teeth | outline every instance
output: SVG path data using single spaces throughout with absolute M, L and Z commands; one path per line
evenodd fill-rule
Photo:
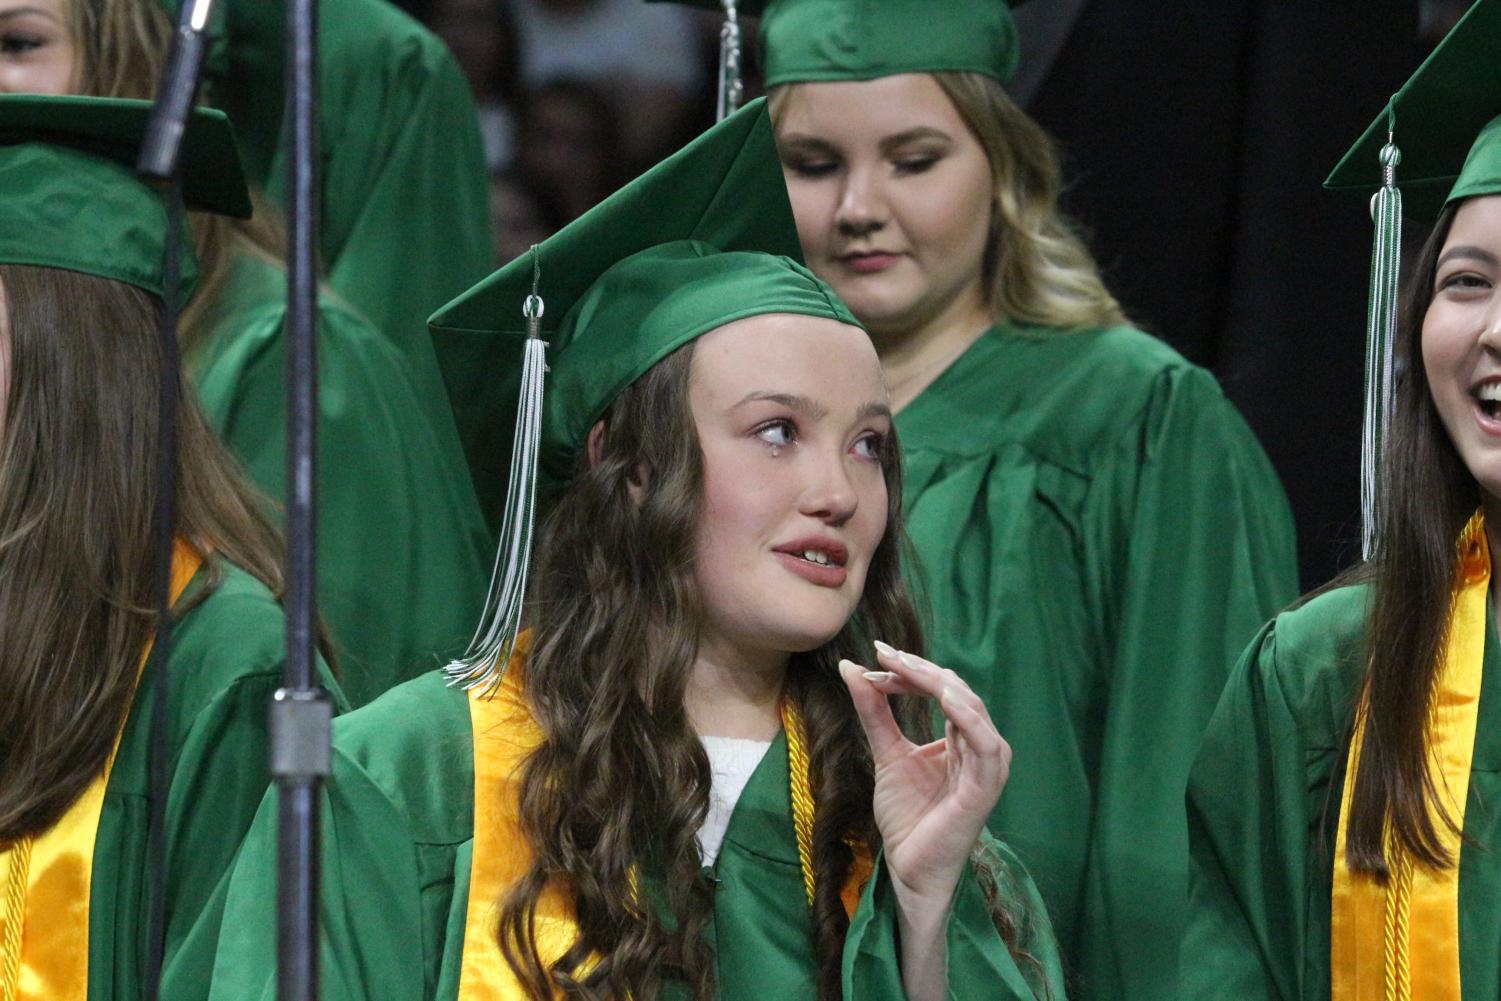
M 1476 395 L 1479 400 L 1483 402 L 1501 402 L 1501 382 L 1487 382 L 1479 387 Z
M 828 565 L 829 561 L 828 555 L 823 552 L 809 549 L 804 551 L 803 556 L 805 560 L 822 565 Z

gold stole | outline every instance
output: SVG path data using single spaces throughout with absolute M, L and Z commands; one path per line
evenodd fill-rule
M 5 906 L 0 915 L 0 1001 L 86 1001 L 88 980 L 89 907 L 94 847 L 106 789 L 119 741 L 119 735 L 102 772 L 54 825 L 39 836 L 24 838 L 0 852 L 0 871 L 6 872 Z M 174 604 L 203 562 L 195 548 L 179 538 L 173 552 L 170 593 Z M 137 670 L 143 670 L 153 643 L 148 639 Z
M 499 948 L 499 903 L 502 895 L 529 871 L 533 856 L 520 833 L 519 772 L 528 755 L 544 740 L 529 710 L 520 684 L 531 633 L 522 634 L 499 687 L 491 698 L 476 689 L 469 694 L 474 756 L 474 836 L 458 1001 L 523 1001 L 528 997 Z M 575 943 L 579 933 L 570 897 L 555 884 L 548 885 L 536 908 L 535 936 L 544 968 L 560 957 Z M 794 818 L 805 881 L 811 890 L 811 807 L 800 719 L 784 705 L 784 729 L 788 736 L 791 783 L 794 790 Z M 842 893 L 846 909 L 851 915 L 874 868 L 868 852 L 857 850 L 854 866 Z
M 1437 871 L 1415 861 L 1388 837 L 1388 879 L 1384 884 L 1369 874 L 1350 872 L 1346 856 L 1347 821 L 1364 731 L 1363 708 L 1358 716 L 1348 758 L 1336 844 L 1331 905 L 1331 1001 L 1461 1001 L 1458 900 L 1461 835 L 1442 821 L 1433 803 L 1429 806 L 1434 826 L 1455 864 Z M 1482 513 L 1476 512 L 1459 540 L 1460 570 L 1429 723 L 1429 745 L 1435 785 L 1449 813 L 1462 830 L 1474 746 L 1483 671 L 1490 563 Z

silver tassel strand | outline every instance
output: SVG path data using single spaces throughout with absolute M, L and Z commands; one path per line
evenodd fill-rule
M 1402 211 L 1401 194 L 1396 184 L 1396 167 L 1401 163 L 1401 153 L 1390 139 L 1380 152 L 1384 183 L 1371 202 L 1375 231 L 1368 303 L 1365 392 L 1362 438 L 1361 506 L 1362 514 L 1362 558 L 1368 560 L 1375 555 L 1379 538 L 1378 501 L 1381 455 L 1390 419 L 1394 386 L 1394 347 L 1400 263 Z
M 717 120 L 723 120 L 740 107 L 744 96 L 744 87 L 742 75 L 742 33 L 738 15 L 737 0 L 721 0 L 725 17 L 721 30 L 720 63 L 716 110 Z
M 547 344 L 539 337 L 544 304 L 536 290 L 539 273 L 534 247 L 534 286 L 523 307 L 527 330 L 514 442 L 498 550 L 482 618 L 464 656 L 444 667 L 450 685 L 492 693 L 498 687 L 515 648 L 523 614 L 535 523 L 535 497 L 540 445 Z

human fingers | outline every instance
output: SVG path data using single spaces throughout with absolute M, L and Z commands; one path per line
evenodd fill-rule
M 1009 745 L 997 730 L 974 693 L 947 684 L 939 697 L 939 705 L 945 717 L 946 731 L 955 735 L 950 748 L 959 763 L 959 776 L 971 779 L 983 788 L 992 789 L 998 794 L 1008 778 L 1011 753 Z
M 990 718 L 988 709 L 963 678 L 955 672 L 909 652 L 899 650 L 877 640 L 875 644 L 880 664 L 893 668 L 894 673 L 933 698 L 940 698 L 945 687 L 954 689 L 962 699 L 975 708 L 986 718 Z
M 859 719 L 869 741 L 874 759 L 879 761 L 905 744 L 906 740 L 895 719 L 886 695 L 875 683 L 864 676 L 869 673 L 863 667 L 848 660 L 841 660 L 838 666 L 841 676 L 849 691 Z

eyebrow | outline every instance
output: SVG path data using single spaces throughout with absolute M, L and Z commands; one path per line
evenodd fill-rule
M 880 146 L 883 151 L 888 153 L 893 150 L 911 143 L 926 140 L 936 140 L 948 143 L 952 142 L 952 138 L 946 133 L 938 129 L 926 126 L 918 126 L 885 138 L 881 140 Z
M 784 153 L 796 151 L 803 152 L 814 152 L 830 155 L 837 153 L 835 147 L 827 141 L 814 136 L 799 134 L 792 134 L 778 137 L 776 144 L 779 152 Z
M 910 143 L 921 141 L 939 141 L 952 144 L 953 138 L 944 131 L 928 126 L 917 126 L 884 138 L 878 143 L 884 155 Z M 833 155 L 838 153 L 838 149 L 828 141 L 816 136 L 799 133 L 791 133 L 778 137 L 777 145 L 780 152 L 814 152 Z
M 0 21 L 6 20 L 24 15 L 31 14 L 42 16 L 57 22 L 59 18 L 52 12 L 36 6 L 25 6 L 0 10 Z
M 1437 268 L 1452 260 L 1462 258 L 1474 260 L 1487 265 L 1494 266 L 1501 265 L 1501 260 L 1494 254 L 1477 246 L 1461 245 L 1450 249 L 1443 254 L 1436 263 Z
M 753 402 L 771 402 L 780 404 L 813 420 L 820 420 L 828 416 L 829 412 L 827 408 L 806 396 L 766 391 L 752 391 L 732 406 L 732 410 Z M 877 402 L 870 402 L 862 406 L 856 414 L 856 423 L 876 417 L 893 418 L 888 404 Z

